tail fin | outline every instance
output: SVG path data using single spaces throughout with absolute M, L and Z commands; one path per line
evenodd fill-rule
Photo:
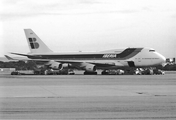
M 53 51 L 49 49 L 43 41 L 30 29 L 24 29 L 27 41 L 30 49 L 31 53 L 46 53 L 53 52 Z

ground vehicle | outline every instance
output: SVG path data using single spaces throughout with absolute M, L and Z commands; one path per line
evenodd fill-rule
M 138 75 L 164 75 L 165 73 L 165 72 L 159 69 L 155 68 L 143 68 L 145 69 L 141 68 L 137 68 L 135 71 L 135 74 Z
M 34 71 L 32 70 L 15 70 L 17 71 L 13 71 L 12 70 L 11 75 L 34 75 Z
M 120 69 L 116 69 L 118 70 L 106 70 L 102 71 L 102 75 L 123 75 L 124 73 L 124 71 Z
M 13 71 L 12 70 L 11 75 L 18 75 L 21 74 L 17 71 Z
M 136 68 L 138 69 L 134 70 L 134 74 L 139 75 L 152 75 L 153 73 L 153 69 L 147 68 Z
M 160 75 L 164 75 L 165 73 L 165 72 L 159 69 L 153 69 L 153 74 Z
M 75 74 L 73 70 L 69 70 L 68 73 L 68 75 L 74 75 Z
M 74 75 L 75 74 L 73 70 L 68 69 L 58 70 L 48 69 L 44 71 L 44 74 L 47 75 Z
M 141 75 L 142 74 L 142 70 L 137 68 L 135 71 L 134 71 L 136 75 Z
M 35 70 L 19 70 L 13 71 L 12 70 L 11 75 L 74 75 L 75 74 L 73 70 L 67 69 L 60 70 L 46 69 L 47 70 L 41 69 L 37 69 Z

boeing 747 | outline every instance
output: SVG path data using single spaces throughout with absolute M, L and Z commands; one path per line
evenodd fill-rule
M 97 74 L 96 70 L 99 69 L 105 70 L 110 69 L 115 69 L 127 67 L 152 67 L 156 66 L 161 65 L 165 62 L 166 58 L 162 55 L 153 49 L 151 48 L 141 48 L 143 47 L 137 48 L 116 49 L 111 50 L 96 52 L 84 52 L 64 53 L 56 53 L 49 49 L 47 45 L 30 29 L 24 29 L 29 48 L 30 48 L 30 53 L 25 54 L 17 53 L 11 53 L 14 54 L 28 57 L 29 59 L 26 60 L 30 60 L 44 63 L 42 64 L 50 67 L 50 68 L 59 70 L 63 69 L 74 68 L 78 69 L 85 70 L 84 74 Z

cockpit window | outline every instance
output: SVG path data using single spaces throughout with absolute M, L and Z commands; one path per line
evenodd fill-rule
M 155 52 L 155 50 L 149 50 L 149 52 Z

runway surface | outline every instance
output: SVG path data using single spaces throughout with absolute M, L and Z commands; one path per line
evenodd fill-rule
M 81 75 L 39 76 L 22 76 L 0 75 L 0 118 L 3 119 L 57 119 L 64 120 L 62 119 L 77 120 L 85 120 L 89 119 L 93 120 L 100 119 L 106 120 L 110 119 L 141 120 L 154 120 L 152 119 L 160 120 L 171 119 L 176 120 L 176 74 L 172 73 L 171 74 L 161 75 L 124 75 L 120 76 L 110 75 L 105 76 L 99 75 L 93 75 L 89 76 Z

